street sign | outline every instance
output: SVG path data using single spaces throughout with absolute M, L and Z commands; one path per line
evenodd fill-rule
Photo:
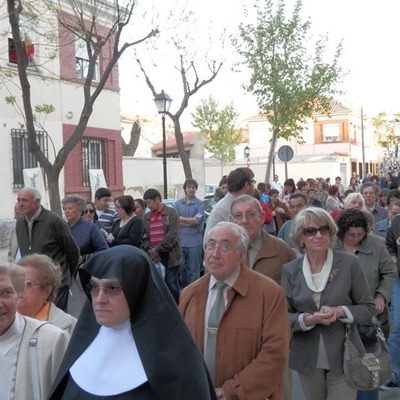
M 278 150 L 278 158 L 282 161 L 286 162 L 291 160 L 292 159 L 294 155 L 294 151 L 293 150 L 290 146 L 284 145 L 285 146 L 281 146 Z
M 290 146 L 284 145 L 285 146 L 281 146 L 278 150 L 278 158 L 285 163 L 285 181 L 288 177 L 288 175 L 287 162 L 289 161 L 293 158 L 294 154 L 294 152 L 292 148 Z

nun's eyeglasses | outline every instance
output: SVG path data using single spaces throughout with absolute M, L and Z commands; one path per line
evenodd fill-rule
M 114 285 L 112 284 L 103 286 L 95 285 L 88 283 L 85 287 L 86 293 L 87 293 L 93 296 L 98 296 L 100 292 L 101 289 L 106 296 L 111 297 L 115 296 L 121 293 L 123 288 L 119 285 Z

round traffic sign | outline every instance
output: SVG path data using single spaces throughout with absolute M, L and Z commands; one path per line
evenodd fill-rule
M 286 162 L 291 160 L 292 159 L 294 155 L 294 151 L 293 150 L 290 146 L 284 145 L 285 146 L 281 146 L 278 150 L 278 158 L 282 161 Z

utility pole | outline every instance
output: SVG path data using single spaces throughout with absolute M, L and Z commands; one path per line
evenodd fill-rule
M 367 172 L 366 172 L 365 153 L 364 131 L 363 114 L 363 110 L 361 107 L 361 136 L 362 154 L 362 169 L 361 174 L 362 178 L 365 178 Z

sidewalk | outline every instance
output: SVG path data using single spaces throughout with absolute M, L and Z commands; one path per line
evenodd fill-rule
M 305 400 L 299 380 L 297 373 L 293 372 L 292 383 L 293 381 L 293 400 Z M 396 389 L 392 389 L 389 391 L 385 391 L 379 390 L 379 400 L 400 400 L 400 388 Z
M 380 390 L 379 393 L 379 399 L 396 400 L 400 400 L 400 388 L 396 388 L 398 389 L 392 389 L 389 391 L 384 391 Z

